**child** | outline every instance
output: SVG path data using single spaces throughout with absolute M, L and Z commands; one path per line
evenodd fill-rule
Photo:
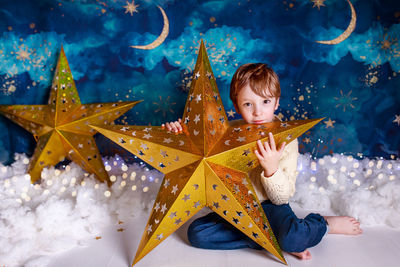
M 300 259 L 311 259 L 311 255 L 307 248 L 317 245 L 326 233 L 357 235 L 362 233 L 359 222 L 355 218 L 344 216 L 322 216 L 314 213 L 310 214 L 303 219 L 298 219 L 288 203 L 290 197 L 294 195 L 295 189 L 297 161 L 298 155 L 298 142 L 294 139 L 288 146 L 284 143 L 277 149 L 273 136 L 270 132 L 268 142 L 257 141 L 257 148 L 255 152 L 260 164 L 259 168 L 255 168 L 249 175 L 258 196 L 272 228 L 282 250 L 294 255 Z M 254 64 L 250 63 L 239 67 L 233 77 L 230 88 L 230 97 L 238 114 L 242 116 L 244 123 L 261 124 L 277 120 L 274 114 L 279 105 L 280 93 L 280 87 L 279 80 L 275 72 L 265 64 L 258 63 Z M 211 249 L 226 249 L 253 248 L 262 249 L 259 245 L 213 212 L 205 216 L 197 219 L 189 226 L 188 233 L 189 242 L 196 247 Z M 164 124 L 168 131 L 182 132 L 181 120 Z

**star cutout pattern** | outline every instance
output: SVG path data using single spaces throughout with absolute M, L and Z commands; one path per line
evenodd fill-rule
M 80 100 L 64 50 L 61 48 L 51 88 L 50 96 L 47 105 L 0 105 L 0 113 L 32 133 L 38 142 L 28 168 L 32 183 L 37 182 L 40 178 L 42 169 L 46 167 L 53 166 L 67 157 L 78 164 L 86 171 L 94 174 L 102 182 L 106 181 L 110 184 L 111 182 L 105 169 L 93 136 L 97 132 L 90 125 L 100 125 L 105 126 L 113 124 L 114 120 L 126 112 L 141 101 L 116 103 L 81 104 Z
M 287 122 L 287 127 L 282 127 L 279 121 L 265 124 L 263 128 L 258 125 L 244 125 L 233 127 L 228 122 L 218 89 L 213 75 L 205 75 L 212 72 L 204 44 L 202 40 L 194 72 L 197 77 L 193 80 L 182 118 L 184 118 L 183 133 L 178 135 L 168 132 L 158 126 L 152 127 L 152 137 L 147 140 L 144 136 L 144 126 L 131 126 L 129 131 L 121 131 L 122 126 L 94 127 L 99 132 L 148 163 L 150 157 L 154 157 L 155 162 L 161 162 L 166 166 L 162 168 L 153 163 L 149 163 L 155 168 L 165 174 L 151 214 L 145 229 L 151 226 L 153 231 L 149 233 L 145 230 L 140 243 L 133 264 L 137 262 L 205 206 L 209 207 L 278 258 L 282 262 L 286 263 L 275 237 L 270 227 L 264 228 L 269 224 L 247 173 L 259 164 L 254 151 L 256 147 L 256 141 L 260 139 L 259 131 L 265 132 L 265 137 L 261 138 L 262 142 L 268 140 L 268 132 L 272 132 L 278 146 L 284 141 L 288 143 L 318 123 L 322 119 Z M 140 143 L 145 143 L 148 149 L 141 154 L 136 152 L 140 149 Z M 123 143 L 119 141 L 119 136 L 134 141 Z M 160 149 L 168 152 L 166 157 L 160 157 Z M 158 203 L 165 203 L 165 209 L 160 211 Z M 172 142 L 167 143 L 163 142 L 165 138 L 170 138 Z M 130 131 L 135 131 L 137 136 L 131 136 Z M 180 160 L 174 161 L 177 155 Z

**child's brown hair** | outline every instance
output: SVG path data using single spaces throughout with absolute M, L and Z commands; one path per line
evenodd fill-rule
M 253 92 L 258 95 L 264 97 L 274 97 L 279 98 L 281 93 L 279 79 L 277 75 L 267 64 L 261 63 L 250 63 L 242 65 L 238 68 L 232 78 L 230 89 L 230 97 L 236 108 L 237 106 L 237 96 L 240 90 L 248 84 Z

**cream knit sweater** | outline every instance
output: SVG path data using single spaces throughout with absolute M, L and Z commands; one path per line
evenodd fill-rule
M 251 171 L 249 175 L 257 195 L 261 202 L 268 199 L 274 204 L 279 205 L 289 203 L 289 198 L 293 196 L 295 192 L 295 186 L 297 175 L 297 162 L 299 154 L 298 149 L 298 141 L 295 139 L 285 147 L 284 151 L 281 156 L 278 169 L 271 177 L 265 177 L 264 172 L 261 166 L 259 166 Z

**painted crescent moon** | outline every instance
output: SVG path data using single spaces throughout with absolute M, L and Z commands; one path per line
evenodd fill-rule
M 333 45 L 338 44 L 348 38 L 354 30 L 356 25 L 356 13 L 354 8 L 352 4 L 349 0 L 347 0 L 351 9 L 351 20 L 346 30 L 340 35 L 336 38 L 331 40 L 323 41 L 316 41 L 317 43 Z
M 164 24 L 161 34 L 158 36 L 156 40 L 155 40 L 151 43 L 147 45 L 141 46 L 130 46 L 133 48 L 139 49 L 150 50 L 155 48 L 162 44 L 168 35 L 169 33 L 169 23 L 168 18 L 164 10 L 159 6 L 157 6 L 160 10 L 162 14 L 163 18 Z

